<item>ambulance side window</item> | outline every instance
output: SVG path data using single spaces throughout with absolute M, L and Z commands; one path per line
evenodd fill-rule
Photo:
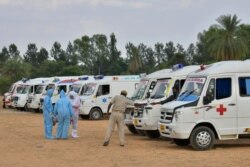
M 107 95 L 110 93 L 110 85 L 100 85 L 97 92 L 96 96 Z
M 152 81 L 149 88 L 148 92 L 152 93 L 153 90 L 155 86 L 156 82 L 154 81 Z
M 231 96 L 232 83 L 231 78 L 218 78 L 220 79 L 216 79 L 216 99 L 220 99 L 227 98 Z
M 207 100 L 211 102 L 212 101 L 214 100 L 215 88 L 215 79 L 211 79 L 208 86 L 207 90 L 206 95 Z
M 240 77 L 239 80 L 239 88 L 240 96 L 242 97 L 246 96 L 250 96 L 250 77 Z

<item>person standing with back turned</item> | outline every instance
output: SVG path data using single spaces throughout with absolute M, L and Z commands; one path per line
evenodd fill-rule
M 68 138 L 68 134 L 70 123 L 70 121 L 74 114 L 73 111 L 71 103 L 67 97 L 66 96 L 64 91 L 62 89 L 60 93 L 60 98 L 55 105 L 54 110 L 54 112 L 57 116 L 58 122 L 57 133 L 56 138 L 59 139 L 66 139 Z
M 113 130 L 114 132 L 115 125 L 117 125 L 119 133 L 120 144 L 123 148 L 125 139 L 124 120 L 124 116 L 125 110 L 127 105 L 134 105 L 133 101 L 132 101 L 125 97 L 127 96 L 127 91 L 123 90 L 120 95 L 117 95 L 111 99 L 111 103 L 110 101 L 108 108 L 107 113 L 108 114 L 111 107 L 113 105 L 112 111 L 111 115 L 109 119 L 109 123 L 105 138 L 103 145 L 104 146 L 108 146 Z
M 52 122 L 53 114 L 53 108 L 51 100 L 52 94 L 53 96 L 53 91 L 54 91 L 53 89 L 49 89 L 48 91 L 47 89 L 46 95 L 44 99 L 43 106 L 44 125 L 45 137 L 47 139 L 53 139 L 52 133 L 53 121 Z

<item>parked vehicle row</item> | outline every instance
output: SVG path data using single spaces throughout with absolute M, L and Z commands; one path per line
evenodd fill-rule
M 37 109 L 38 105 L 42 106 L 43 96 L 48 88 L 53 87 L 54 91 L 52 103 L 55 103 L 58 98 L 58 93 L 63 89 L 66 93 L 72 90 L 76 91 L 80 96 L 82 105 L 80 111 L 80 116 L 84 118 L 88 117 L 91 119 L 101 119 L 106 112 L 111 98 L 115 95 L 119 94 L 121 90 L 126 89 L 130 98 L 134 100 L 135 106 L 128 106 L 125 116 L 125 123 L 131 133 L 136 134 L 138 133 L 153 138 L 164 137 L 171 138 L 175 144 L 180 146 L 191 145 L 193 149 L 201 151 L 211 149 L 214 145 L 216 139 L 221 140 L 228 140 L 237 139 L 250 134 L 250 60 L 243 61 L 227 61 L 217 62 L 209 65 L 193 66 L 184 66 L 180 64 L 174 65 L 172 69 L 166 69 L 157 71 L 148 75 L 100 76 L 88 76 L 66 79 L 58 81 L 43 78 L 30 81 L 24 83 L 20 81 L 12 85 L 9 92 L 4 95 L 5 107 L 30 108 Z M 177 97 L 173 96 L 175 88 L 179 93 Z M 171 97 L 175 97 L 175 99 L 167 100 Z
M 216 139 L 221 140 L 230 140 L 237 139 L 250 134 L 250 112 L 248 111 L 250 107 L 250 61 L 246 60 L 244 61 L 226 61 L 214 63 L 209 65 L 193 66 L 183 67 L 179 69 L 170 71 L 165 73 L 166 77 L 157 77 L 155 85 L 150 96 L 141 97 L 141 100 L 136 99 L 138 104 L 128 110 L 132 111 L 126 115 L 126 123 L 129 130 L 133 133 L 137 133 L 138 129 L 151 138 L 155 138 L 160 136 L 172 139 L 174 143 L 180 146 L 190 145 L 196 150 L 202 151 L 211 149 L 214 145 Z M 180 93 L 175 100 L 162 105 L 158 102 L 168 98 L 171 93 L 171 89 L 174 85 L 178 85 L 180 89 Z M 145 89 L 150 87 L 151 83 L 147 83 L 142 78 L 141 84 L 146 83 Z M 131 121 L 135 128 L 132 128 Z M 139 92 L 139 88 L 135 92 Z M 161 85 L 164 88 L 160 89 Z M 153 106 L 153 103 L 158 104 Z
M 130 97 L 138 85 L 141 76 L 137 75 L 129 75 L 109 76 L 105 76 L 99 75 L 97 76 L 91 76 L 61 77 L 39 78 L 27 80 L 19 81 L 13 84 L 9 92 L 5 93 L 4 98 L 4 107 L 10 107 L 28 111 L 42 111 L 43 100 L 46 94 L 46 91 L 50 88 L 54 88 L 53 94 L 51 99 L 53 106 L 59 98 L 59 94 L 62 89 L 67 94 L 73 90 L 80 96 L 82 105 L 80 109 L 80 116 L 85 118 L 88 117 L 92 119 L 101 119 L 106 112 L 109 103 L 111 98 L 115 95 L 119 94 L 121 90 L 126 89 Z

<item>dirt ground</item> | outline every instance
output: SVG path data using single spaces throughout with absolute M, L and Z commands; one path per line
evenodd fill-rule
M 42 114 L 38 113 L 21 112 L 13 109 L 2 109 L 1 103 L 0 112 L 0 167 L 73 167 L 77 166 L 90 167 L 141 167 L 164 166 L 173 167 L 184 166 L 196 167 L 205 166 L 209 167 L 224 166 L 250 166 L 250 139 L 244 139 L 233 141 L 220 142 L 215 145 L 214 149 L 202 152 L 194 151 L 191 146 L 179 147 L 165 139 L 152 140 L 142 136 L 137 135 L 133 135 L 126 129 L 126 142 L 125 147 L 120 147 L 117 132 L 114 133 L 109 147 L 103 147 L 102 144 L 108 121 L 106 120 L 99 121 L 79 120 L 79 132 L 80 138 L 76 139 L 69 138 L 69 140 L 45 140 L 43 136 L 43 119 Z

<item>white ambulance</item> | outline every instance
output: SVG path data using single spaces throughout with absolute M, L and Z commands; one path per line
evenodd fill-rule
M 40 104 L 40 99 L 45 93 L 47 89 L 55 87 L 55 83 L 52 82 L 53 78 L 51 78 L 51 79 L 43 83 L 38 84 L 36 88 L 34 93 L 30 93 L 28 96 L 27 105 L 27 107 L 30 109 L 28 110 L 37 111 L 38 113 Z
M 73 91 L 77 93 L 79 95 L 83 95 L 84 91 L 86 87 L 86 84 L 90 82 L 93 82 L 95 80 L 94 77 L 95 76 L 89 76 L 85 75 L 87 76 L 82 76 L 78 78 L 78 81 L 74 82 L 71 86 L 71 91 Z
M 131 97 L 138 84 L 141 78 L 137 75 L 133 75 L 111 76 L 100 76 L 102 75 L 94 77 L 97 79 L 93 82 L 87 83 L 86 89 L 85 90 L 82 96 L 80 96 L 81 100 L 82 106 L 80 109 L 80 116 L 84 118 L 87 116 L 91 119 L 101 119 L 106 112 L 107 112 L 107 108 L 110 101 L 113 96 L 118 95 L 120 94 L 121 90 L 126 90 L 128 93 L 127 97 Z
M 26 82 L 21 85 L 22 90 L 13 95 L 13 105 L 15 108 L 23 110 L 28 111 L 27 101 L 28 99 L 28 95 L 34 93 L 38 85 L 42 83 L 47 82 L 45 81 L 49 79 L 47 78 L 34 78 L 36 79 L 31 79 L 26 81 Z
M 161 110 L 161 118 L 158 124 L 161 135 L 172 138 L 175 143 L 182 146 L 190 144 L 196 150 L 207 150 L 212 148 L 216 139 L 223 140 L 237 139 L 241 137 L 241 135 L 250 134 L 250 114 L 249 110 L 250 106 L 250 61 L 228 61 L 224 62 L 220 62 L 205 66 L 201 66 L 201 69 L 189 75 L 180 95 L 176 101 L 164 105 Z
M 4 93 L 3 102 L 3 108 L 11 107 L 12 100 L 10 99 L 12 99 L 11 96 L 17 92 L 17 87 L 18 89 L 19 85 L 23 83 L 23 81 L 18 81 L 14 83 L 13 83 L 9 89 L 8 92 Z
M 155 88 L 150 98 L 141 109 L 134 113 L 133 122 L 134 125 L 136 129 L 140 130 L 144 130 L 147 136 L 151 138 L 156 138 L 160 137 L 160 134 L 158 130 L 158 123 L 161 114 L 160 111 L 161 104 L 151 105 L 151 103 L 159 103 L 173 94 L 172 89 L 175 85 L 175 87 L 180 90 L 183 85 L 188 74 L 198 69 L 200 67 L 198 66 L 188 66 L 184 67 L 179 64 L 178 66 L 178 64 L 174 66 L 173 70 L 167 73 L 166 73 L 159 78 L 157 80 Z
M 67 95 L 71 89 L 72 84 L 73 84 L 78 81 L 78 77 L 66 77 L 67 78 L 69 79 L 65 79 L 65 78 L 64 76 L 62 81 L 61 79 L 60 81 L 60 78 L 55 78 L 57 79 L 53 81 L 55 82 L 49 84 L 45 89 L 43 94 L 42 95 L 40 99 L 39 107 L 40 111 L 42 111 L 43 105 L 43 101 L 46 95 L 46 91 L 50 88 L 52 88 L 54 89 L 53 94 L 51 98 L 51 101 L 53 105 L 55 104 L 60 97 L 60 91 L 63 90 L 64 90 L 65 94 Z
M 145 100 L 149 98 L 155 86 L 157 79 L 158 78 L 162 75 L 172 70 L 170 69 L 165 69 L 157 71 L 156 71 L 147 75 L 144 75 L 142 74 L 140 82 L 138 85 L 131 98 L 136 104 L 144 104 Z M 135 134 L 139 133 L 138 132 L 134 126 L 133 124 L 133 120 L 132 119 L 134 114 L 134 110 L 136 110 L 139 108 L 137 107 L 136 108 L 133 106 L 128 106 L 126 110 L 125 119 L 125 124 L 128 128 L 131 133 Z

